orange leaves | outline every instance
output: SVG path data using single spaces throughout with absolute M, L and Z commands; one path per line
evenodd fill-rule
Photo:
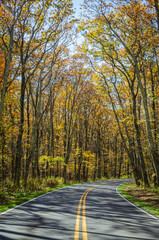
M 5 61 L 3 52 L 0 52 L 0 82 L 1 82 L 3 77 L 5 65 Z

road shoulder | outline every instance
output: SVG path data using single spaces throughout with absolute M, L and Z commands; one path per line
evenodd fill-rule
M 131 203 L 132 203 L 139 208 L 141 209 L 139 210 L 143 210 L 148 214 L 149 214 L 154 218 L 158 219 L 159 221 L 159 190 L 153 188 L 145 189 L 141 187 L 137 187 L 134 182 L 128 182 L 130 183 L 125 183 L 120 185 L 117 189 L 117 192 L 123 197 Z

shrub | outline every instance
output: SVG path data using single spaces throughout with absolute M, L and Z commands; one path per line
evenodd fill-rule
M 7 204 L 9 200 L 8 195 L 8 193 L 4 191 L 1 191 L 0 194 L 0 205 Z
M 52 177 L 53 178 L 47 178 L 46 181 L 46 186 L 52 188 L 59 186 L 58 185 L 58 180 L 57 179 Z
M 16 187 L 13 181 L 9 179 L 6 179 L 5 185 L 5 189 L 6 188 L 9 195 L 10 195 L 16 191 Z
M 58 181 L 58 185 L 60 185 L 64 184 L 64 178 L 60 177 L 62 178 L 58 177 L 55 179 Z
M 29 180 L 28 178 L 26 190 L 29 192 L 31 192 L 38 191 L 42 189 L 42 183 L 40 179 L 38 178 L 33 178 L 35 179 L 31 178 Z

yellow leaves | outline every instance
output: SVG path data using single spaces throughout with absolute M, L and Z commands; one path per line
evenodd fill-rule
M 74 152 L 75 157 L 79 157 L 81 153 L 81 149 L 78 147 L 77 146 Z
M 42 167 L 43 165 L 43 168 L 46 168 L 47 167 L 47 163 L 49 163 L 49 165 L 53 165 L 59 161 L 61 164 L 65 165 L 64 162 L 64 158 L 59 156 L 58 156 L 54 158 L 51 156 L 46 155 L 42 155 L 39 159 L 39 162 Z
M 62 130 L 63 128 L 64 130 L 64 123 L 62 122 L 61 124 L 56 127 L 55 128 L 56 131 L 58 132 Z
M 126 5 L 120 6 L 119 5 L 118 10 L 122 11 L 121 12 L 122 15 L 124 12 L 124 16 L 126 13 L 127 15 L 128 16 L 133 19 L 133 18 L 138 17 L 140 18 L 141 14 L 146 11 L 146 7 L 142 3 L 138 1 L 139 2 L 135 1 L 131 1 L 131 3 Z
M 44 13 L 40 15 L 42 16 L 39 17 L 39 22 L 42 23 L 44 22 L 45 17 Z
M 85 151 L 84 150 L 83 155 L 86 159 L 93 158 L 95 157 L 95 154 L 93 154 L 89 151 Z
M 2 81 L 3 73 L 4 75 L 5 61 L 3 52 L 0 52 L 0 81 Z

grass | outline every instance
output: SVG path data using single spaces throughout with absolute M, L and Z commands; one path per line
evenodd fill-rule
M 145 189 L 141 187 L 137 187 L 134 182 L 128 182 L 130 183 L 125 183 L 119 186 L 118 190 L 121 195 L 122 195 L 131 202 L 138 206 L 139 207 L 156 216 L 159 217 L 159 191 L 158 189 L 154 189 L 151 185 L 151 188 Z
M 53 180 L 57 186 L 51 187 L 49 184 L 49 188 L 48 185 L 50 182 L 49 180 L 47 183 L 45 182 L 44 186 L 37 186 L 37 188 L 31 190 L 25 191 L 22 187 L 21 190 L 19 192 L 15 192 L 14 190 L 9 193 L 7 191 L 9 190 L 6 190 L 4 194 L 3 192 L 0 193 L 0 212 L 2 212 L 21 204 L 29 200 L 54 190 L 59 189 L 64 187 L 73 185 L 78 184 L 86 183 L 87 182 L 71 182 L 68 184 L 64 184 L 61 179 L 58 179 L 56 182 L 56 179 Z M 94 180 L 88 180 L 87 183 L 97 181 L 108 180 L 107 178 L 103 178 L 101 179 L 97 179 L 93 181 Z M 28 189 L 34 187 L 32 186 L 33 182 L 32 181 L 29 185 Z M 11 189 L 10 184 L 7 188 L 7 189 Z M 38 185 L 37 181 L 36 183 L 35 181 L 35 185 Z M 4 201 L 2 201 L 3 196 L 4 197 Z M 125 176 L 121 178 L 124 178 L 128 176 Z M 111 178 L 114 179 L 116 178 Z M 7 198 L 6 196 L 7 194 Z M 2 193 L 2 196 L 1 194 Z M 2 205 L 1 203 L 2 202 Z
M 9 195 L 9 201 L 7 202 L 4 201 L 2 205 L 0 205 L 0 212 L 2 212 L 14 207 L 23 203 L 29 200 L 44 194 L 64 187 L 78 184 L 87 183 L 85 182 L 72 182 L 68 184 L 59 184 L 55 187 L 51 188 L 52 187 L 45 187 L 45 190 L 40 191 L 36 190 L 36 191 L 32 193 L 26 192 L 21 192 L 15 193 L 11 195 Z M 100 180 L 108 180 L 103 178 L 103 179 Z M 87 182 L 92 182 L 91 180 Z M 95 181 L 97 181 L 96 179 Z
M 54 188 L 47 188 L 47 190 L 35 192 L 31 194 L 25 193 L 26 192 L 22 193 L 18 193 L 14 195 L 10 198 L 9 203 L 4 204 L 0 206 L 0 212 L 2 212 L 14 207 L 23 203 L 29 200 L 44 194 L 55 190 L 58 189 L 71 185 L 72 184 L 64 184 L 60 185 Z

